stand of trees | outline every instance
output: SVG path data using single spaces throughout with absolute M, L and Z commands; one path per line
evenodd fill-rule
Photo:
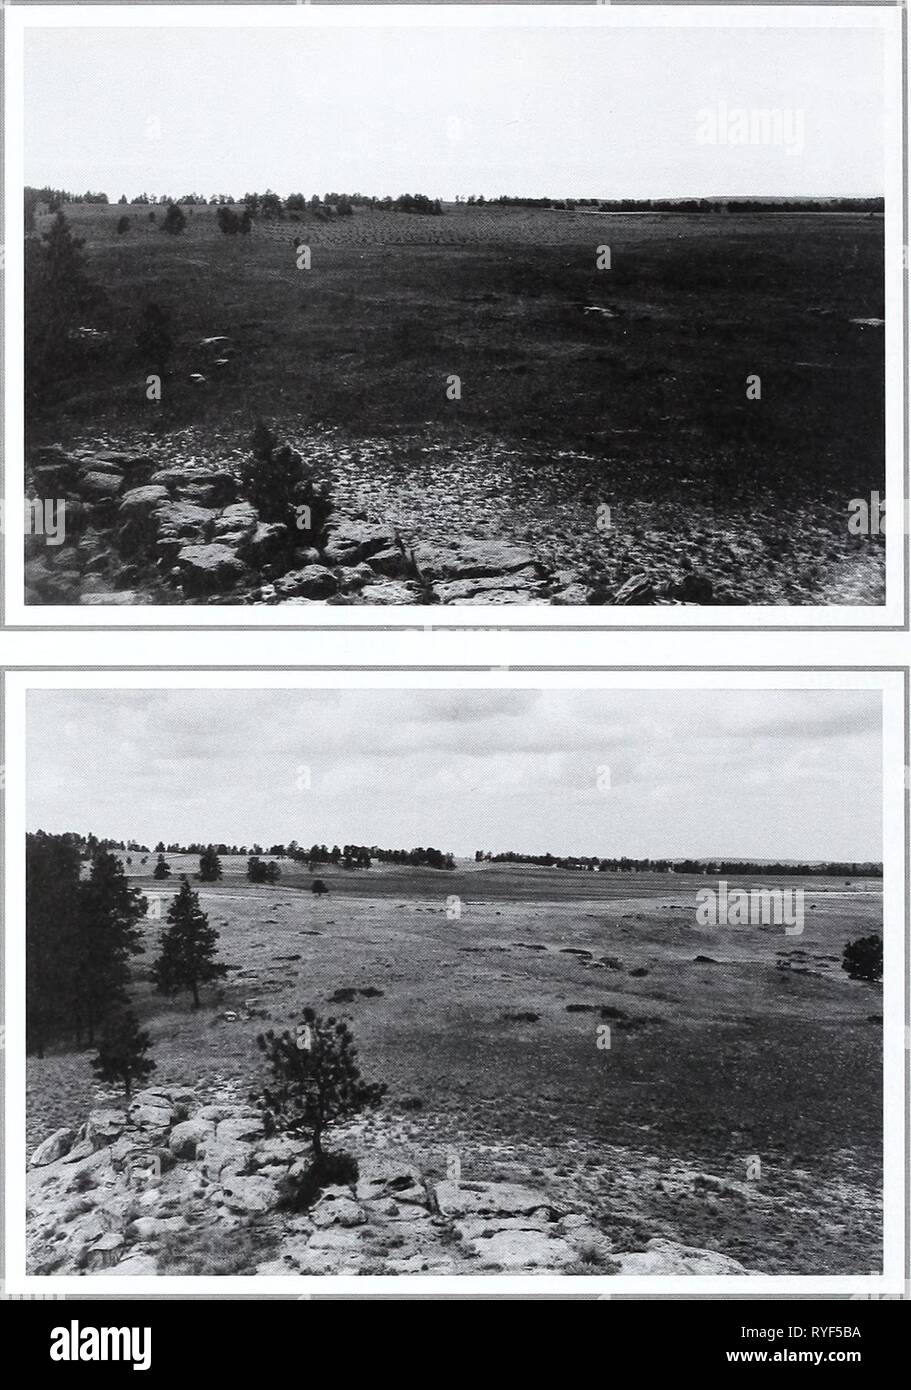
M 146 914 L 148 902 L 136 888 L 131 888 L 116 857 L 105 850 L 95 855 L 88 878 L 81 878 L 81 854 L 72 837 L 37 833 L 26 837 L 26 997 L 28 1050 L 43 1055 L 45 1048 L 62 1040 L 78 1046 L 93 1045 L 107 1020 L 126 1006 L 132 956 L 142 953 L 139 924 Z
M 595 856 L 557 856 L 549 853 L 532 855 L 509 851 L 496 854 L 478 849 L 475 853 L 475 862 L 531 864 L 543 867 L 592 872 L 638 872 L 696 874 L 714 877 L 752 875 L 773 876 L 882 877 L 882 864 L 866 862 L 784 863 L 763 863 L 758 861 L 639 859 L 626 857 L 606 858 Z

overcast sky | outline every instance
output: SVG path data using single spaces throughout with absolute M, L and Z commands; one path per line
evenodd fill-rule
M 430 27 L 404 30 L 44 29 L 25 32 L 25 182 L 118 194 L 258 191 L 355 192 L 380 195 L 419 192 L 448 199 L 460 194 L 621 197 L 736 195 L 879 195 L 883 193 L 882 33 L 870 28 L 456 30 Z M 721 108 L 802 113 L 802 140 L 776 146 L 699 143 L 700 113 Z
M 149 844 L 164 841 L 363 843 L 398 849 L 430 844 L 463 855 L 479 849 L 653 857 L 722 855 L 762 858 L 877 860 L 881 858 L 881 696 L 876 691 L 307 691 L 298 690 L 54 691 L 28 693 L 28 829 L 79 831 Z

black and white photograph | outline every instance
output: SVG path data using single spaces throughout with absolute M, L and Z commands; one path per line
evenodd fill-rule
M 376 621 L 534 620 L 553 607 L 564 624 L 883 623 L 901 616 L 903 528 L 886 547 L 886 496 L 902 499 L 901 6 L 210 6 L 144 6 L 12 8 L 7 10 L 7 512 L 24 507 L 25 539 L 7 525 L 7 607 L 23 624 L 184 621 L 344 625 L 380 608 Z
M 187 672 L 180 677 L 23 676 L 9 727 L 25 734 L 7 848 L 16 876 L 9 920 L 24 912 L 24 960 L 16 950 L 9 997 L 21 999 L 6 1045 L 22 1061 L 7 1142 L 9 1248 L 21 1251 L 30 1287 L 152 1292 L 161 1278 L 201 1287 L 281 1287 L 306 1279 L 570 1283 L 738 1293 L 893 1290 L 902 1217 L 883 1203 L 901 1178 L 902 896 L 901 768 L 887 750 L 903 723 L 900 681 L 882 674 L 581 678 L 331 682 Z

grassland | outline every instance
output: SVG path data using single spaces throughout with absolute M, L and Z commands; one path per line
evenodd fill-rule
M 74 206 L 67 211 L 108 302 L 92 322 L 110 338 L 73 359 L 73 369 L 32 409 L 28 443 L 141 448 L 152 438 L 167 445 L 168 457 L 224 463 L 244 447 L 255 417 L 263 415 L 332 481 L 339 506 L 397 524 L 407 539 L 437 541 L 492 535 L 527 545 L 548 565 L 580 576 L 605 593 L 642 571 L 659 583 L 696 571 L 711 578 L 716 603 L 882 603 L 884 541 L 847 535 L 848 502 L 883 487 L 883 226 L 881 218 L 848 214 L 635 215 L 448 206 L 442 218 L 357 209 L 351 218 L 257 224 L 249 237 L 221 235 L 212 208 L 189 209 L 185 232 L 165 236 L 144 208 L 127 208 L 132 230 L 116 235 L 120 207 Z M 133 346 L 139 314 L 150 300 L 172 312 L 177 344 L 160 404 L 145 400 L 146 362 Z M 230 364 L 216 371 L 199 341 L 214 334 L 232 339 Z M 311 269 L 296 268 L 295 237 L 311 247 Z M 761 376 L 761 401 L 746 400 L 746 378 Z M 611 247 L 611 270 L 596 269 L 596 248 Z M 461 377 L 461 400 L 446 399 L 450 374 Z M 598 529 L 600 504 L 611 507 L 611 530 Z
M 545 1181 L 575 1204 L 596 1210 L 601 1228 L 624 1250 L 656 1234 L 721 1251 L 768 1273 L 858 1273 L 881 1268 L 881 1005 L 879 988 L 849 981 L 838 966 L 846 939 L 882 930 L 879 881 L 803 880 L 806 909 L 803 935 L 787 937 L 779 925 L 710 929 L 695 925 L 695 893 L 711 883 L 702 876 L 593 874 L 503 865 L 460 865 L 454 872 L 378 867 L 368 871 L 319 870 L 331 892 L 320 900 L 309 891 L 312 877 L 287 865 L 275 887 L 253 887 L 245 880 L 243 861 L 227 859 L 220 883 L 196 886 L 220 938 L 229 977 L 194 1013 L 187 1000 L 162 1000 L 147 978 L 161 924 L 150 915 L 134 993 L 137 1013 L 152 1035 L 158 1083 L 253 1086 L 257 1073 L 255 1035 L 265 1027 L 291 1025 L 305 1004 L 351 1019 L 366 1076 L 389 1083 L 389 1096 L 376 1122 L 428 1172 L 445 1173 L 447 1153 L 458 1152 L 465 1178 Z M 98 1097 L 86 1052 L 29 1059 L 29 1138 L 34 1143 L 61 1124 L 79 1122 Z M 176 890 L 153 882 L 136 855 L 129 872 L 150 898 Z M 196 860 L 169 857 L 175 873 L 196 870 Z M 597 1029 L 609 1020 L 611 1048 L 597 1047 Z M 762 1179 L 745 1183 L 749 1161 L 759 1156 Z

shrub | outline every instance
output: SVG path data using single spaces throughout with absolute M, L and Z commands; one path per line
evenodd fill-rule
M 843 952 L 842 969 L 853 979 L 872 983 L 881 980 L 883 971 L 883 943 L 881 937 L 875 934 L 847 942 Z
M 119 218 L 117 224 L 116 228 L 118 235 L 120 235 L 129 232 L 131 224 L 130 218 L 125 215 Z

